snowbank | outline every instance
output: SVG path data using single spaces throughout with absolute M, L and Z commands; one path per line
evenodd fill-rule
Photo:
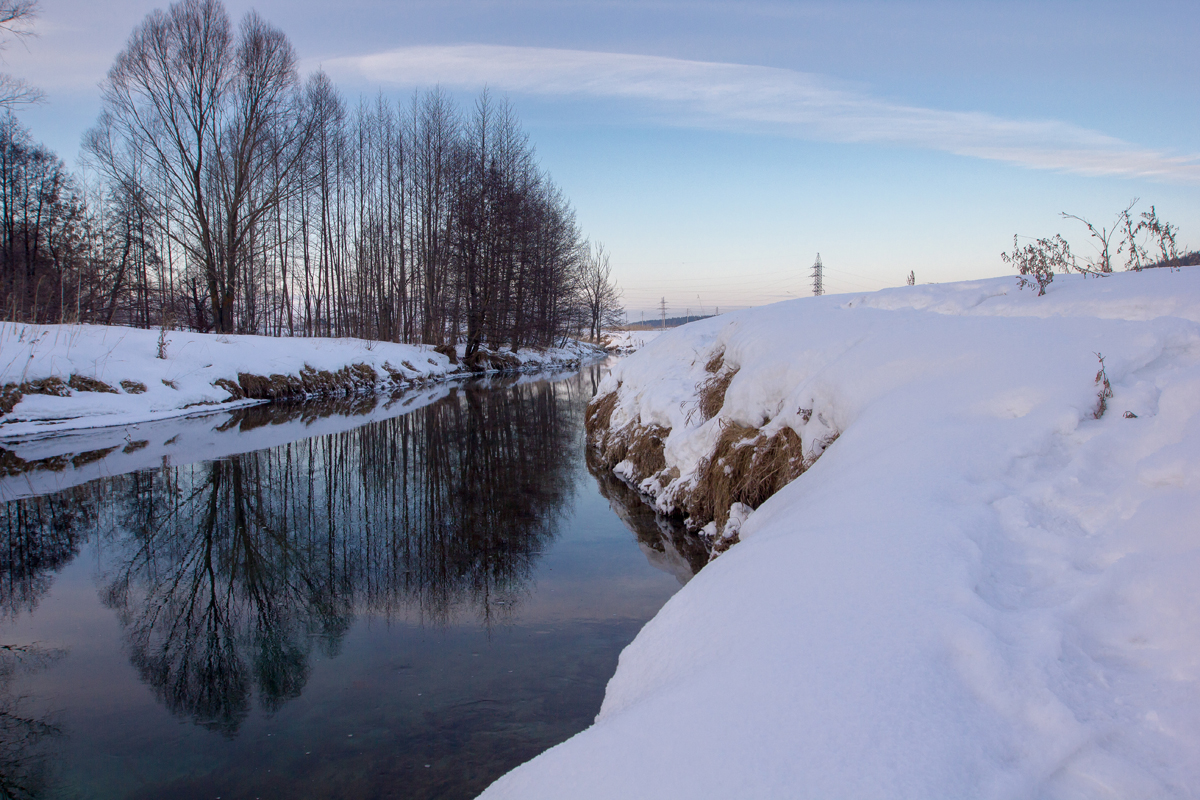
M 160 331 L 85 325 L 33 325 L 0 323 L 0 441 L 100 426 L 126 425 L 262 402 L 262 397 L 357 393 L 417 386 L 459 375 L 479 374 L 480 362 L 475 373 L 432 347 L 352 339 L 292 338 L 206 334 L 176 331 L 166 332 L 160 359 Z M 491 364 L 512 370 L 539 370 L 604 356 L 594 347 L 573 341 L 563 348 L 495 355 Z
M 664 331 L 658 330 L 637 330 L 633 331 L 606 331 L 602 338 L 602 344 L 609 352 L 624 353 L 632 353 L 644 347 L 650 342 L 659 337 Z
M 592 408 L 607 402 L 610 429 L 655 427 L 663 437 L 661 468 L 642 485 L 669 507 L 730 426 L 795 433 L 809 458 L 806 471 L 740 521 L 740 540 L 675 595 L 623 653 L 594 726 L 498 780 L 484 798 L 993 798 L 1194 797 L 1200 794 L 1200 374 L 1200 269 L 1113 275 L 1105 279 L 1057 278 L 1044 297 L 1016 290 L 1014 278 L 799 300 L 727 315 L 669 332 L 614 368 Z M 729 382 L 716 415 L 706 421 L 698 406 L 717 354 Z M 1098 353 L 1112 392 L 1099 419 L 1103 391 Z

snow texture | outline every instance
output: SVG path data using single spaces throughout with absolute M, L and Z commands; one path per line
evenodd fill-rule
M 0 386 L 19 385 L 51 377 L 66 382 L 73 375 L 105 382 L 117 392 L 70 390 L 67 397 L 26 393 L 11 411 L 0 416 L 0 442 L 94 427 L 132 425 L 166 418 L 256 404 L 259 400 L 236 400 L 215 382 L 223 379 L 238 383 L 238 373 L 296 375 L 305 367 L 332 372 L 360 363 L 374 368 L 380 380 L 376 388 L 398 389 L 470 374 L 430 347 L 344 338 L 284 338 L 168 331 L 165 335 L 165 358 L 158 358 L 160 331 L 86 325 L 36 325 L 0 323 Z M 515 354 L 521 370 L 540 370 L 604 356 L 595 347 L 571 340 L 565 347 L 543 351 L 523 350 Z M 135 393 L 122 386 L 122 380 L 142 384 L 146 390 Z
M 670 427 L 665 459 L 686 477 L 712 446 L 723 419 L 773 430 L 789 424 L 808 445 L 840 433 L 814 465 L 741 522 L 740 540 L 677 593 L 624 651 L 594 726 L 501 778 L 482 797 L 499 798 L 1180 798 L 1200 796 L 1200 453 L 1200 269 L 1117 274 L 1103 279 L 1057 278 L 1042 298 L 1009 278 L 797 300 L 702 321 L 667 333 L 615 367 L 600 393 L 620 391 L 613 426 L 637 419 Z M 693 411 L 705 364 L 718 349 L 737 371 L 717 419 L 703 421 Z M 1114 394 L 1098 420 L 1100 353 Z

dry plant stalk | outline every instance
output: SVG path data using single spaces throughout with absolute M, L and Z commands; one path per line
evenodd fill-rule
M 719 413 L 724 404 L 726 392 L 738 370 L 734 369 L 722 372 L 712 376 L 697 387 L 698 397 L 697 408 L 701 415 L 703 422 L 711 419 Z
M 1095 353 L 1099 361 L 1100 367 L 1095 378 L 1095 384 L 1098 388 L 1098 404 L 1093 416 L 1094 419 L 1099 419 L 1103 416 L 1107 409 L 1107 400 L 1113 397 L 1113 393 L 1110 381 L 1107 376 L 1104 361 L 1104 357 L 1099 353 Z
M 710 373 L 714 374 L 720 371 L 724 362 L 724 350 L 722 349 L 716 351 L 705 364 L 705 370 Z

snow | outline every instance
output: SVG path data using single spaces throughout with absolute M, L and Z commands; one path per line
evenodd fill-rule
M 600 392 L 620 391 L 613 426 L 640 420 L 670 427 L 665 458 L 687 481 L 727 420 L 774 430 L 790 425 L 813 452 L 839 434 L 813 467 L 740 521 L 740 540 L 681 589 L 623 652 L 594 726 L 499 779 L 483 798 L 1098 798 L 1179 798 L 1200 796 L 1200 357 L 1200 269 L 1057 278 L 1042 298 L 1008 278 L 804 299 L 722 316 L 668 332 L 615 367 Z M 710 355 L 723 348 L 726 365 L 738 368 L 718 418 L 704 422 L 693 412 Z M 1099 353 L 1114 394 L 1097 420 Z M 670 506 L 670 489 L 650 483 L 660 505 Z
M 602 343 L 606 349 L 620 353 L 631 353 L 644 347 L 650 342 L 658 338 L 665 331 L 659 330 L 618 330 L 604 332 Z
M 67 397 L 26 393 L 11 412 L 0 416 L 0 442 L 93 427 L 131 425 L 166 418 L 256 404 L 257 400 L 232 400 L 229 392 L 214 383 L 222 378 L 238 383 L 238 373 L 297 375 L 305 366 L 333 372 L 354 364 L 369 364 L 381 378 L 377 388 L 398 389 L 468 374 L 428 346 L 390 343 L 346 338 L 288 338 L 167 331 L 165 359 L 158 358 L 160 331 L 88 325 L 36 325 L 0 323 L 0 387 L 56 377 L 66 382 L 72 374 L 100 380 L 117 389 L 117 393 L 74 391 Z M 538 370 L 602 356 L 594 347 L 572 340 L 563 347 L 540 351 L 525 349 L 515 354 L 523 370 Z M 122 380 L 145 384 L 144 393 L 131 393 L 120 386 Z M 403 377 L 393 381 L 392 372 Z

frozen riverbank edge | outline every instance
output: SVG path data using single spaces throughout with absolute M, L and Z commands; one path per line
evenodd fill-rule
M 124 426 L 281 400 L 392 392 L 488 374 L 515 373 L 570 367 L 606 356 L 601 349 L 574 340 L 559 348 L 478 354 L 469 366 L 463 363 L 461 345 L 452 360 L 446 348 L 342 338 L 285 338 L 150 330 L 90 325 L 41 325 L 0 323 L 0 442 L 12 442 L 92 428 Z
M 604 406 L 603 431 L 648 430 L 661 442 L 655 458 L 624 458 L 616 465 L 664 510 L 674 509 L 730 428 L 796 437 L 804 458 L 829 445 L 795 478 L 744 518 L 734 544 L 675 595 L 623 653 L 594 726 L 501 778 L 483 798 L 972 798 L 1196 797 L 1200 785 L 1200 547 L 1200 269 L 1117 274 L 1103 279 L 1057 278 L 1042 298 L 1008 278 L 804 299 L 705 320 L 666 333 L 612 369 L 590 410 Z M 700 408 L 715 375 L 728 377 L 711 419 Z

